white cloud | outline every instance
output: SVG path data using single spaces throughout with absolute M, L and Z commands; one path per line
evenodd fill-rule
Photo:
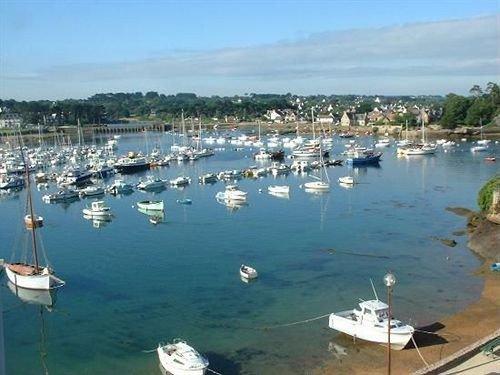
M 120 81 L 136 82 L 136 86 L 143 86 L 145 81 L 192 81 L 186 86 L 191 86 L 198 80 L 209 86 L 211 81 L 216 87 L 218 81 L 223 79 L 227 84 L 227 91 L 235 92 L 245 85 L 252 91 L 257 91 L 259 87 L 270 88 L 275 81 L 277 91 L 282 91 L 278 85 L 285 81 L 291 86 L 284 91 L 293 90 L 293 82 L 297 82 L 297 87 L 303 87 L 304 80 L 311 80 L 311 91 L 314 92 L 314 81 L 347 79 L 365 77 L 368 83 L 372 80 L 380 85 L 380 77 L 400 79 L 405 78 L 410 88 L 421 77 L 482 77 L 489 79 L 499 78 L 500 56 L 500 16 L 494 15 L 469 19 L 410 24 L 368 29 L 358 29 L 314 34 L 304 39 L 293 41 L 285 41 L 251 47 L 222 49 L 198 52 L 184 52 L 140 61 L 108 64 L 88 64 L 55 66 L 27 74 L 17 73 L 17 77 L 10 77 L 10 81 L 45 81 L 87 85 L 94 83 L 107 87 L 121 86 Z M 445 85 L 447 79 L 442 79 L 444 93 L 448 89 Z M 382 93 L 385 89 L 383 85 L 377 88 Z M 128 91 L 135 90 L 132 84 Z

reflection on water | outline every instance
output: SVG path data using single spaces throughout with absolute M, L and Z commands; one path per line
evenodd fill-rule
M 11 292 L 16 296 L 22 301 L 26 303 L 40 305 L 47 307 L 48 310 L 52 309 L 55 305 L 57 293 L 57 289 L 47 290 L 39 290 L 27 289 L 19 287 L 15 285 L 9 281 L 7 281 L 7 285 Z
M 57 310 L 48 315 L 44 306 L 54 306 L 54 296 L 15 294 L 11 287 L 0 290 L 8 314 L 4 313 L 8 373 L 39 374 L 45 371 L 40 362 L 39 338 L 32 335 L 40 329 L 39 308 L 43 307 L 51 355 L 45 357 L 46 365 L 53 374 L 91 373 L 97 375 L 113 373 L 150 374 L 159 373 L 157 356 L 140 353 L 168 337 L 184 337 L 209 358 L 213 369 L 224 374 L 301 374 L 310 372 L 325 360 L 350 354 L 351 342 L 329 329 L 326 320 L 289 328 L 266 331 L 252 328 L 288 323 L 351 307 L 359 299 L 372 297 L 366 285 L 370 277 L 382 288 L 381 276 L 390 268 L 399 279 L 394 295 L 395 313 L 403 319 L 424 323 L 457 311 L 478 295 L 483 282 L 471 273 L 479 261 L 466 249 L 466 237 L 454 237 L 458 244 L 451 250 L 430 237 L 448 237 L 464 226 L 463 218 L 445 212 L 447 206 L 475 207 L 475 198 L 480 185 L 499 169 L 475 157 L 464 147 L 463 151 L 410 160 L 396 158 L 394 149 L 385 149 L 382 167 L 327 167 L 330 182 L 342 176 L 355 175 L 357 183 L 353 189 L 332 184 L 328 193 L 310 194 L 298 186 L 311 179 L 306 174 L 281 176 L 290 188 L 289 200 L 258 193 L 276 182 L 271 175 L 256 179 L 242 179 L 237 183 L 248 195 L 249 205 L 229 204 L 230 215 L 214 197 L 224 184 L 190 184 L 184 191 L 168 188 L 155 195 L 164 202 L 169 225 L 151 224 L 150 217 L 157 215 L 164 222 L 166 213 L 137 212 L 137 201 L 151 198 L 154 193 L 136 191 L 131 194 L 107 198 L 116 216 L 104 230 L 95 230 L 81 215 L 86 202 L 76 200 L 69 204 L 41 204 L 41 196 L 58 190 L 51 182 L 48 192 L 34 192 L 37 213 L 45 218 L 44 241 L 51 263 L 67 284 L 58 297 Z M 201 174 L 246 168 L 253 163 L 251 156 L 255 150 L 235 152 L 228 149 L 194 163 L 173 164 L 159 171 L 169 180 L 183 174 L 195 181 Z M 18 193 L 10 194 L 4 200 L 0 195 L 0 258 L 9 259 L 23 216 Z M 235 274 L 242 261 L 252 264 L 263 276 L 257 283 L 247 284 Z M 118 155 L 142 147 L 143 137 L 125 135 L 120 139 Z M 151 172 L 127 176 L 128 183 L 133 184 Z M 176 203 L 187 196 L 196 203 L 189 207 Z M 333 155 L 343 151 L 345 140 L 334 144 Z M 446 299 L 438 289 L 435 285 L 446 285 Z M 359 141 L 368 145 L 373 140 L 360 137 Z M 166 137 L 157 135 L 166 150 Z

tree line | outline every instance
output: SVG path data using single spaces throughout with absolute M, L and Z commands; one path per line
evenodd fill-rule
M 469 92 L 471 96 L 467 97 L 451 93 L 446 96 L 443 108 L 443 115 L 439 123 L 445 128 L 454 128 L 461 125 L 475 126 L 486 125 L 490 123 L 496 116 L 500 115 L 500 87 L 495 83 L 489 81 L 484 90 L 478 85 L 474 85 Z

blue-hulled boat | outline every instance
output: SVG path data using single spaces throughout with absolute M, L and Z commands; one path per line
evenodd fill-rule
M 364 151 L 362 152 L 356 152 L 353 156 L 353 157 L 347 159 L 347 163 L 354 165 L 355 165 L 378 164 L 383 153 L 381 152 Z

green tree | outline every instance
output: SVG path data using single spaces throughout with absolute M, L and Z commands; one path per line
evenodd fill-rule
M 445 128 L 451 129 L 456 127 L 460 124 L 464 124 L 468 109 L 471 105 L 470 100 L 465 97 L 451 93 L 447 95 L 444 104 L 443 111 L 443 115 L 441 119 L 441 125 Z
M 500 176 L 496 176 L 491 179 L 479 190 L 477 201 L 478 205 L 483 212 L 488 212 L 491 206 L 493 194 L 494 190 L 500 190 Z

